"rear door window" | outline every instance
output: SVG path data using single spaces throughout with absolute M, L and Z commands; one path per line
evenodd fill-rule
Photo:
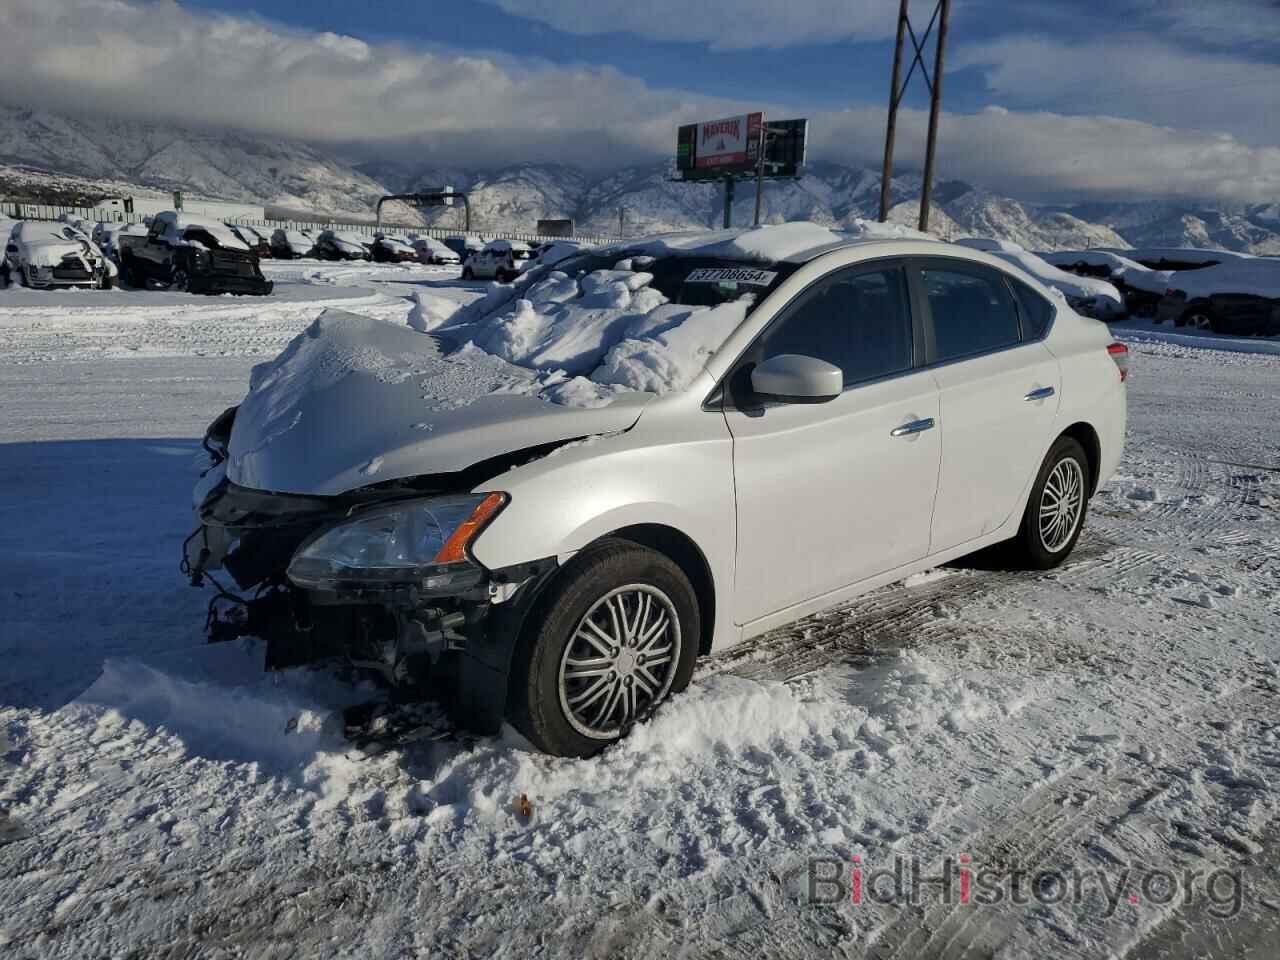
M 1001 274 L 980 265 L 960 264 L 950 267 L 929 262 L 921 267 L 920 274 L 932 322 L 933 362 L 945 362 L 977 356 L 1018 345 L 1022 340 L 1018 312 L 1010 291 Z

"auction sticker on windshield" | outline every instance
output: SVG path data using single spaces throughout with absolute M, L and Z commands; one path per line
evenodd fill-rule
M 776 278 L 778 273 L 754 268 L 701 268 L 691 272 L 685 279 L 685 283 L 734 283 L 752 286 L 768 287 Z

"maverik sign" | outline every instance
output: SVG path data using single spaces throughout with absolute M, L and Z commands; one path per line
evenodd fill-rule
M 702 175 L 720 175 L 754 170 L 757 164 L 764 127 L 764 113 L 757 112 L 697 124 L 682 126 L 678 132 L 677 165 L 681 171 L 697 170 Z

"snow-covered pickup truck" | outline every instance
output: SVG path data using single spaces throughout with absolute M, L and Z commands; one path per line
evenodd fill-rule
M 156 215 L 144 236 L 118 236 L 121 274 L 126 283 L 138 288 L 157 283 L 176 291 L 199 293 L 270 294 L 274 285 L 263 277 L 256 257 L 241 238 L 220 221 L 191 217 L 181 212 L 167 211 Z

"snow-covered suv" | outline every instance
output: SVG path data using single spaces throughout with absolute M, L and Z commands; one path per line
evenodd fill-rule
M 894 239 L 894 228 L 866 224 L 867 240 L 848 240 L 810 223 L 667 237 L 583 253 L 527 273 L 455 313 L 424 311 L 411 326 L 333 312 L 323 315 L 274 361 L 255 368 L 247 397 L 212 423 L 205 440 L 216 461 L 195 492 L 198 521 L 184 558 L 193 579 L 224 568 L 246 595 L 218 594 L 210 618 L 213 639 L 263 636 L 272 668 L 332 657 L 376 668 L 406 686 L 434 676 L 465 724 L 493 732 L 505 716 L 540 748 L 558 754 L 589 755 L 623 735 L 691 680 L 695 658 L 1000 541 L 1029 568 L 1052 568 L 1070 553 L 1084 523 L 1088 499 L 1120 459 L 1126 422 L 1126 348 L 1025 271 L 990 254 L 925 239 Z
M 532 249 L 522 241 L 494 240 L 485 245 L 482 249 L 473 253 L 465 260 L 462 273 L 462 279 L 495 279 L 502 283 L 508 283 L 516 278 L 532 258 Z
M 110 288 L 114 274 L 113 267 L 94 243 L 80 229 L 64 222 L 19 221 L 15 224 L 6 240 L 3 255 L 0 259 L 0 280 L 11 278 L 32 288 L 45 288 L 68 286 Z

